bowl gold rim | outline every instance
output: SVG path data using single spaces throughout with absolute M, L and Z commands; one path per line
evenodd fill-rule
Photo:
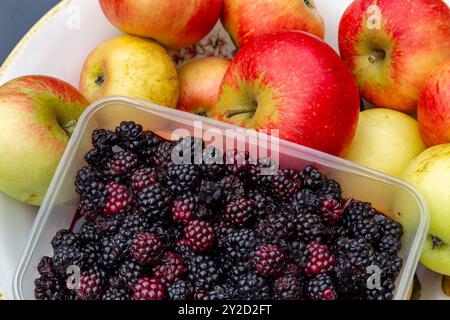
M 21 39 L 7 57 L 3 63 L 0 68 L 0 78 L 4 76 L 7 71 L 9 66 L 13 60 L 19 53 L 37 31 L 39 31 L 52 17 L 69 4 L 72 0 L 62 0 L 54 6 L 42 17 L 33 25 Z

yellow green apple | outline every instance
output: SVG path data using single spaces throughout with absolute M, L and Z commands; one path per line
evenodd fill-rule
M 87 100 L 72 86 L 61 80 L 44 76 L 26 76 L 9 81 L 0 87 L 0 191 L 20 201 L 35 205 L 40 205 L 66 146 L 79 117 L 88 104 Z
M 421 137 L 417 121 L 410 116 L 394 110 L 380 108 L 367 110 L 360 113 L 359 122 L 355 137 L 349 148 L 344 152 L 343 157 L 347 159 L 376 170 L 398 177 L 409 163 L 426 148 L 425 144 Z
M 429 207 L 431 216 L 430 227 L 422 254 L 421 261 L 426 267 L 438 273 L 450 276 L 450 144 L 443 144 L 432 147 L 426 150 L 410 163 L 402 174 L 403 178 L 417 188 L 422 194 L 426 200 Z
M 129 35 L 124 35 L 112 39 L 100 45 L 90 54 L 85 62 L 80 79 L 80 92 L 91 102 L 103 97 L 109 96 L 120 95 L 147 100 L 156 104 L 172 108 L 176 108 L 179 92 L 179 86 L 176 68 L 166 49 L 157 43 L 151 40 Z

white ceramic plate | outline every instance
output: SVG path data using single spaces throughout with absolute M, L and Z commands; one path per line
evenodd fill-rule
M 0 85 L 9 80 L 20 76 L 32 74 L 42 74 L 58 77 L 77 87 L 81 68 L 86 57 L 94 48 L 103 42 L 121 33 L 110 25 L 104 16 L 96 0 L 63 0 L 45 15 L 27 34 L 16 47 L 0 69 Z M 37 208 L 22 204 L 0 193 L 0 297 L 2 292 L 5 299 L 12 298 L 11 281 L 17 264 L 26 242 Z M 340 17 L 351 0 L 315 0 L 319 10 L 326 23 L 326 40 L 337 52 L 337 34 Z M 423 298 L 432 299 L 445 299 L 440 288 L 440 277 L 422 268 L 419 273 L 424 283 Z M 218 37 L 227 37 L 218 26 L 204 42 L 198 47 L 194 48 L 195 54 L 201 55 L 211 49 L 211 42 Z M 212 49 L 223 55 L 231 55 L 232 48 L 228 45 L 218 49 L 213 44 Z M 172 53 L 179 56 L 186 57 L 186 52 Z

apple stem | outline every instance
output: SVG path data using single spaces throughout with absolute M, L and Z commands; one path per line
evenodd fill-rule
M 252 110 L 244 109 L 240 109 L 236 110 L 230 110 L 225 112 L 226 117 L 229 118 L 233 117 L 237 115 L 251 113 L 253 113 L 257 110 L 255 109 L 250 109 Z

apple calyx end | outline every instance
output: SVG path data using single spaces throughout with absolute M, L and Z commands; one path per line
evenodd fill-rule
M 383 61 L 386 57 L 386 51 L 382 50 L 383 49 L 374 48 L 368 58 L 369 62 L 373 64 L 378 63 L 376 62 Z
M 105 80 L 105 74 L 102 72 L 100 72 L 97 76 L 96 81 L 95 79 L 95 84 L 100 87 L 104 84 Z
M 432 244 L 432 250 L 437 249 L 445 245 L 445 244 L 439 237 L 432 235 L 430 235 L 430 237 Z

